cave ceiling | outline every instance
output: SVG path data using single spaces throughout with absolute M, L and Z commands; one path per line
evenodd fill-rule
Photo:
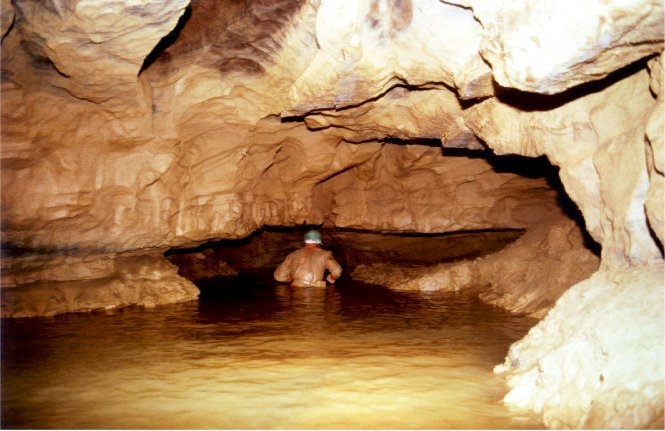
M 509 172 L 490 179 L 491 165 L 481 157 L 442 157 L 446 149 L 546 157 L 561 168 L 564 185 L 584 214 L 593 237 L 601 244 L 608 235 L 601 221 L 604 215 L 592 198 L 600 193 L 597 172 L 591 184 L 579 184 L 590 164 L 578 155 L 592 153 L 602 144 L 624 133 L 644 134 L 644 125 L 631 132 L 607 126 L 619 114 L 628 124 L 646 124 L 654 106 L 653 78 L 663 44 L 661 1 L 518 2 L 372 0 L 352 2 L 320 1 L 51 1 L 2 0 L 3 184 L 3 241 L 27 247 L 92 248 L 112 251 L 191 244 L 216 238 L 245 236 L 263 225 L 330 224 L 353 228 L 438 231 L 481 228 L 523 228 L 535 215 L 523 216 L 517 193 L 531 189 L 536 202 L 548 186 L 543 179 L 527 178 L 521 183 Z M 374 191 L 401 202 L 394 210 L 378 213 Z M 630 96 L 628 108 L 608 111 L 606 94 L 614 101 Z M 339 192 L 350 189 L 351 178 L 368 188 L 355 191 L 355 204 Z M 464 209 L 452 210 L 462 196 L 475 196 Z M 655 229 L 662 238 L 662 218 L 654 217 Z M 490 203 L 485 197 L 494 193 L 499 197 Z M 410 169 L 387 169 L 394 163 Z M 434 183 L 440 192 L 427 194 Z
M 479 299 L 510 310 L 544 318 L 509 354 L 499 372 L 509 372 L 506 403 L 542 414 L 546 426 L 554 428 L 663 428 L 663 243 L 665 239 L 665 170 L 663 40 L 663 0 L 296 0 L 0 0 L 2 35 L 1 66 L 1 317 L 43 316 L 134 305 L 147 306 L 195 300 L 200 292 L 164 257 L 168 249 L 208 247 L 211 241 L 243 240 L 273 228 L 278 232 L 315 225 L 337 231 L 450 237 L 487 231 L 520 232 L 515 241 L 488 256 L 439 264 L 420 272 L 368 262 L 354 269 L 356 279 L 400 289 L 424 291 L 482 289 Z M 229 269 L 202 251 L 191 261 L 218 274 Z

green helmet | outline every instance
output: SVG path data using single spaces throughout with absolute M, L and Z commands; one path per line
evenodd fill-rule
M 305 234 L 304 238 L 304 242 L 307 243 L 320 244 L 322 243 L 322 239 L 321 235 L 318 231 L 314 230 L 310 230 Z

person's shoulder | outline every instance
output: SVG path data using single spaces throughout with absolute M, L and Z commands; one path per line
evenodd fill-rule
M 295 256 L 303 252 L 304 249 L 302 248 L 298 249 L 297 249 L 289 253 L 287 257 L 290 257 Z

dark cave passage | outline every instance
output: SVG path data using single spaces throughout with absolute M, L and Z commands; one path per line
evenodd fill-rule
M 166 254 L 168 259 L 179 267 L 179 274 L 195 283 L 202 291 L 202 298 L 208 297 L 210 286 L 219 286 L 225 278 L 232 283 L 241 278 L 273 283 L 272 273 L 287 254 L 303 246 L 303 234 L 311 228 L 319 229 L 323 237 L 323 248 L 331 251 L 344 270 L 341 281 L 347 279 L 355 267 L 362 264 L 386 263 L 404 266 L 420 267 L 481 257 L 496 252 L 516 240 L 525 232 L 521 229 L 470 231 L 441 234 L 406 233 L 393 233 L 321 228 L 317 226 L 301 226 L 292 228 L 278 227 L 267 227 L 242 240 L 224 240 L 207 243 L 195 248 L 169 250 Z M 210 279 L 217 280 L 210 284 Z

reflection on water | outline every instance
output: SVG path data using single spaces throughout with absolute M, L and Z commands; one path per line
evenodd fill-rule
M 302 289 L 243 281 L 219 290 L 198 302 L 105 314 L 72 314 L 52 318 L 2 319 L 2 428 L 338 428 L 541 428 L 539 421 L 513 415 L 499 402 L 507 390 L 502 379 L 492 375 L 492 368 L 503 360 L 509 345 L 518 339 L 535 323 L 533 319 L 511 315 L 459 294 L 395 293 L 379 287 L 348 283 L 334 287 Z

